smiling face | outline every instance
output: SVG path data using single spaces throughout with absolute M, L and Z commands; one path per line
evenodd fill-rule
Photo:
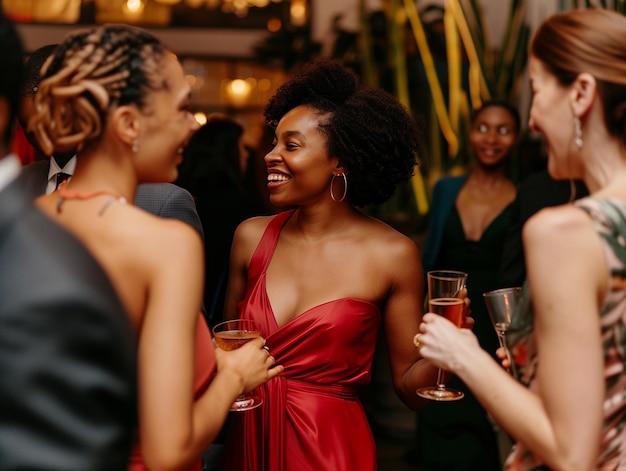
M 182 162 L 182 151 L 193 133 L 200 127 L 189 109 L 189 97 L 190 87 L 185 79 L 181 65 L 173 55 L 167 53 L 162 59 L 159 70 L 163 84 L 158 90 L 149 92 L 146 97 L 146 106 L 141 112 L 139 137 L 137 141 L 139 149 L 137 157 L 138 168 L 142 181 L 149 182 L 174 181 L 178 175 L 177 166 Z
M 561 85 L 555 76 L 549 72 L 541 62 L 532 55 L 529 62 L 529 71 L 533 98 L 530 113 L 529 126 L 532 131 L 540 132 L 543 136 L 548 157 L 548 170 L 551 176 L 556 179 L 562 179 L 571 178 L 569 156 L 575 155 L 573 115 L 569 99 L 569 90 Z
M 311 107 L 303 106 L 298 106 L 287 113 L 280 121 L 276 129 L 274 147 L 265 157 L 268 174 L 268 187 L 272 204 L 279 206 L 310 204 L 322 200 L 330 200 L 329 186 L 333 173 L 340 173 L 337 169 L 338 159 L 328 155 L 326 136 L 321 131 L 319 126 L 326 116 Z
M 484 167 L 498 167 L 504 164 L 511 151 L 512 147 L 516 144 L 518 136 L 515 119 L 507 109 L 501 106 L 494 105 L 488 106 L 481 110 L 474 120 L 470 134 L 470 142 L 478 164 Z

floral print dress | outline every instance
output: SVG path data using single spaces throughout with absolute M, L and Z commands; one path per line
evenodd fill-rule
M 604 357 L 605 383 L 606 394 L 603 407 L 604 421 L 598 458 L 595 469 L 603 471 L 626 470 L 626 372 L 625 368 L 626 352 L 626 205 L 618 200 L 588 197 L 573 203 L 589 214 L 598 233 L 602 238 L 606 260 L 609 271 L 607 275 L 609 286 L 606 297 L 601 307 L 601 326 Z M 523 298 L 511 324 L 507 337 L 507 343 L 511 346 L 516 376 L 520 382 L 536 392 L 539 388 L 536 374 L 538 362 L 533 326 L 534 320 L 527 285 L 523 291 Z M 513 448 L 506 462 L 505 469 L 511 471 L 547 470 L 548 468 L 521 443 L 517 443 Z

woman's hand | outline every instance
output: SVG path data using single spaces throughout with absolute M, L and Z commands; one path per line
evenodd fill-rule
M 507 353 L 505 349 L 501 347 L 499 347 L 496 351 L 496 356 L 501 360 L 501 364 L 504 369 L 509 370 L 511 366 L 511 363 L 508 357 Z
M 462 328 L 472 329 L 474 325 L 474 320 L 471 316 L 471 301 L 468 295 L 467 288 L 463 288 L 460 293 L 459 297 L 464 300 L 463 323 Z
M 471 358 L 472 352 L 481 348 L 475 335 L 468 328 L 458 328 L 452 323 L 443 317 L 432 313 L 426 313 L 419 327 L 419 332 L 414 338 L 414 342 L 420 352 L 421 356 L 431 361 L 437 366 L 450 372 L 455 373 L 467 359 Z
M 244 393 L 249 392 L 258 386 L 281 373 L 285 368 L 281 365 L 276 365 L 274 357 L 270 353 L 263 338 L 259 337 L 247 343 L 238 349 L 231 351 L 225 351 L 216 346 L 215 352 L 218 371 L 229 369 L 238 374 L 242 381 L 244 386 Z

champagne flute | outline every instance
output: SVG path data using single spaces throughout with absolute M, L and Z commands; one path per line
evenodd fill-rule
M 248 319 L 238 319 L 221 322 L 213 327 L 213 333 L 215 341 L 219 348 L 226 351 L 231 351 L 239 348 L 248 342 L 256 338 L 261 336 L 261 326 L 258 322 Z M 255 395 L 243 394 L 236 398 L 229 411 L 246 411 L 260 406 L 263 402 L 261 398 Z
M 464 300 L 458 297 L 466 284 L 468 273 L 450 270 L 439 270 L 427 272 L 429 304 L 429 311 L 445 317 L 459 328 L 463 325 Z M 436 386 L 425 387 L 417 389 L 416 393 L 421 397 L 436 401 L 453 401 L 458 400 L 464 397 L 463 392 L 456 390 L 447 388 L 443 381 L 443 371 L 440 367 L 438 371 Z
M 513 313 L 521 300 L 522 287 L 512 287 L 499 289 L 487 292 L 483 294 L 484 300 L 493 325 L 497 333 L 500 345 L 505 351 L 512 369 L 514 367 L 510 352 L 506 344 L 505 336 L 511 322 L 511 318 Z

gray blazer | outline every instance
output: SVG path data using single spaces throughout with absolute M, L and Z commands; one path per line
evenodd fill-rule
M 189 224 L 196 229 L 202 238 L 204 238 L 203 230 L 200 219 L 196 210 L 195 202 L 191 194 L 185 189 L 171 183 L 148 183 L 139 185 L 135 197 L 135 205 L 157 216 L 167 218 L 178 219 Z
M 24 180 L 18 179 L 0 192 L 0 469 L 7 471 L 27 469 L 69 471 L 126 470 L 136 422 L 136 335 L 106 275 L 89 253 L 75 238 L 36 209 L 32 203 L 34 194 L 23 191 Z
M 135 198 L 134 204 L 139 207 L 159 217 L 178 219 L 189 224 L 197 230 L 200 235 L 204 238 L 203 229 L 196 208 L 194 199 L 188 191 L 176 185 L 169 183 L 151 183 L 139 185 Z M 44 194 L 46 190 L 49 167 L 49 160 L 35 162 L 22 170 L 24 185 L 28 191 L 38 196 Z

